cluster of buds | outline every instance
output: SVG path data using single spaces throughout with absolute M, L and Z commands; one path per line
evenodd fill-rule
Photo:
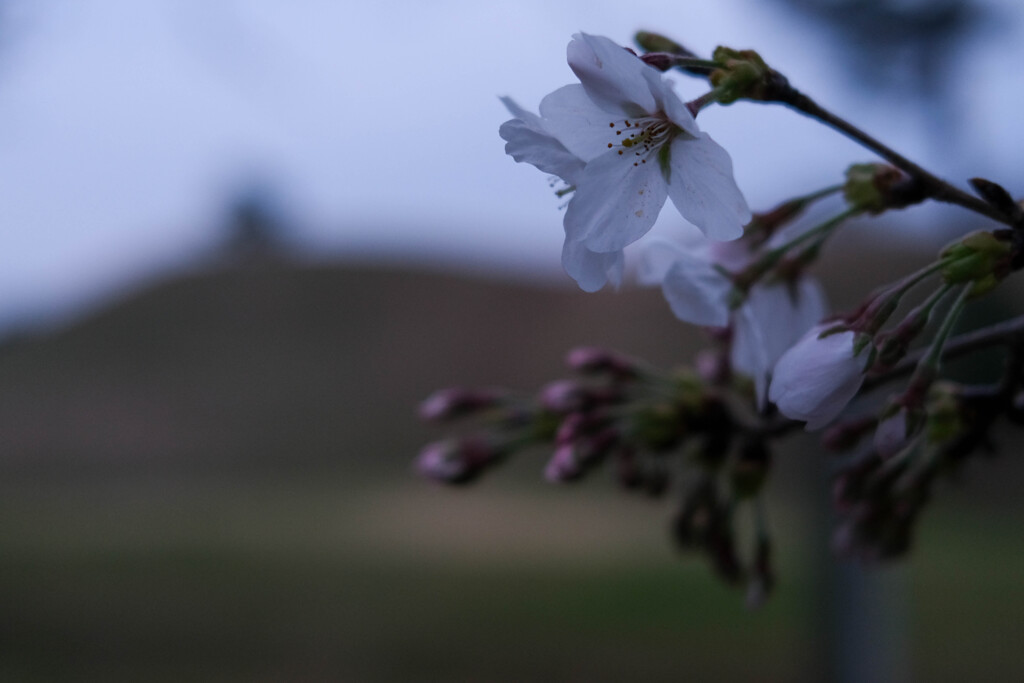
M 934 486 L 940 475 L 957 471 L 968 457 L 978 452 L 980 446 L 989 446 L 989 429 L 1000 414 L 1012 415 L 1012 401 L 1006 387 L 979 389 L 939 380 L 930 386 L 924 398 L 911 409 L 903 408 L 880 421 L 870 448 L 853 457 L 836 477 L 833 490 L 834 502 L 841 519 L 833 538 L 835 551 L 870 562 L 897 558 L 908 552 L 911 546 L 916 522 L 932 495 Z M 825 444 L 836 450 L 846 450 L 855 446 L 859 437 L 869 433 L 877 420 L 855 419 L 835 426 L 826 433 Z
M 1011 364 L 997 387 L 954 386 L 941 380 L 940 362 L 965 344 L 949 337 L 967 302 L 989 292 L 1012 272 L 1024 268 L 1024 205 L 991 180 L 971 179 L 977 197 L 947 183 L 799 92 L 755 51 L 718 47 L 707 60 L 660 34 L 641 32 L 635 36 L 643 55 L 601 36 L 579 33 L 567 44 L 566 60 L 579 82 L 546 95 L 537 114 L 501 97 L 512 117 L 498 128 L 508 154 L 565 184 L 563 267 L 585 292 L 621 284 L 630 273 L 640 285 L 659 285 L 672 312 L 680 320 L 715 331 L 716 348 L 698 357 L 697 370 L 662 372 L 602 349 L 581 348 L 568 355 L 573 378 L 552 382 L 528 398 L 491 390 L 450 389 L 433 395 L 420 408 L 424 419 L 439 422 L 472 417 L 470 432 L 428 445 L 417 460 L 420 472 L 439 481 L 465 484 L 523 448 L 543 446 L 551 452 L 543 474 L 550 483 L 576 482 L 607 465 L 623 488 L 648 495 L 676 494 L 681 502 L 671 528 L 679 548 L 703 554 L 726 583 L 747 587 L 748 601 L 756 605 L 773 589 L 772 548 L 759 493 L 771 469 L 771 442 L 801 424 L 813 431 L 841 419 L 851 401 L 871 402 L 870 389 L 910 375 L 910 379 L 865 417 L 842 422 L 824 435 L 826 448 L 850 450 L 867 441 L 859 455 L 850 456 L 836 483 L 835 500 L 843 518 L 835 543 L 842 552 L 870 560 L 904 554 L 938 476 L 987 445 L 989 427 L 999 415 L 1024 424 L 1024 316 L 973 346 L 1007 344 Z M 843 182 L 791 199 L 764 213 L 752 214 L 734 176 L 730 156 L 695 121 L 703 109 L 742 100 L 785 105 L 856 141 L 885 162 L 850 165 Z M 928 200 L 954 204 L 999 223 L 998 229 L 970 234 L 943 250 L 931 264 L 867 296 L 860 307 L 845 315 L 830 315 L 823 291 L 810 271 L 831 238 L 852 219 L 907 207 Z M 667 201 L 705 236 L 695 240 L 646 239 Z M 683 101 L 663 73 L 673 68 L 700 79 L 711 87 L 696 99 Z M 810 204 L 841 192 L 841 210 L 810 228 L 798 220 Z M 738 511 L 752 510 L 752 546 L 739 548 Z M 639 268 L 627 270 L 625 249 L 642 241 Z M 929 278 L 934 286 L 913 305 L 906 295 Z
M 774 584 L 767 533 L 761 531 L 746 563 L 737 549 L 733 515 L 739 504 L 756 502 L 772 464 L 765 439 L 745 433 L 721 397 L 722 387 L 715 377 L 704 377 L 685 369 L 662 373 L 616 353 L 596 348 L 579 348 L 568 353 L 567 364 L 576 376 L 551 382 L 527 399 L 488 389 L 444 389 L 422 402 L 419 414 L 427 421 L 449 423 L 458 418 L 473 418 L 470 432 L 430 444 L 421 451 L 416 468 L 428 478 L 451 484 L 467 484 L 512 453 L 531 446 L 545 446 L 552 452 L 542 472 L 551 483 L 575 483 L 605 464 L 623 489 L 655 497 L 677 490 L 681 504 L 671 529 L 680 549 L 706 554 L 715 573 L 732 586 L 747 584 L 752 603 L 759 603 Z M 679 481 L 672 481 L 672 473 L 679 473 Z

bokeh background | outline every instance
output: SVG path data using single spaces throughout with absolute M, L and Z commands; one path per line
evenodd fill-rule
M 779 459 L 769 509 L 779 545 L 780 586 L 769 604 L 753 613 L 696 558 L 678 556 L 667 539 L 673 500 L 628 498 L 603 476 L 568 490 L 541 482 L 544 453 L 530 453 L 469 490 L 440 489 L 412 475 L 417 448 L 441 434 L 416 423 L 415 404 L 440 385 L 504 385 L 528 391 L 561 374 L 564 351 L 579 344 L 606 345 L 665 366 L 687 361 L 705 340 L 673 319 L 656 290 L 580 293 L 558 268 L 562 217 L 542 175 L 505 157 L 496 127 L 507 117 L 497 97 L 510 94 L 527 108 L 572 78 L 563 56 L 570 34 L 583 29 L 627 43 L 637 29 L 658 30 L 705 54 L 718 44 L 755 48 L 804 91 L 947 178 L 989 177 L 1021 194 L 1023 17 L 1016 0 L 725 0 L 715 3 L 520 2 L 516 4 L 219 0 L 0 0 L 0 679 L 15 681 L 77 680 L 618 681 L 1020 680 L 1024 513 L 1017 499 L 1024 471 L 1014 443 L 942 486 L 908 562 L 867 572 L 828 556 L 827 464 L 808 437 L 795 437 Z M 847 164 L 872 157 L 814 122 L 782 109 L 741 104 L 702 112 L 701 123 L 733 156 L 738 181 L 755 210 L 838 181 Z M 821 269 L 837 309 L 931 256 L 937 244 L 984 224 L 957 208 L 926 206 L 846 229 Z M 1021 310 L 1012 280 L 1001 295 L 971 313 L 978 322 Z M 702 84 L 677 76 L 680 92 L 696 97 Z M 671 232 L 681 223 L 669 209 L 655 229 Z M 958 368 L 976 378 L 986 367 Z

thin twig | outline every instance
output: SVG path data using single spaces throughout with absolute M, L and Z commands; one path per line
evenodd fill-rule
M 809 97 L 794 88 L 780 75 L 778 83 L 773 84 L 768 101 L 776 101 L 786 105 L 833 128 L 870 149 L 921 183 L 925 195 L 939 201 L 956 204 L 1005 224 L 1012 224 L 1013 220 L 990 204 L 959 189 L 934 175 L 844 119 L 826 110 Z
M 1024 344 L 1024 315 L 955 337 L 944 346 L 942 360 L 947 360 L 965 355 L 980 349 L 1000 345 L 1014 346 Z M 867 391 L 911 372 L 927 351 L 926 347 L 911 353 L 890 369 L 880 374 L 869 377 L 865 382 L 862 390 Z

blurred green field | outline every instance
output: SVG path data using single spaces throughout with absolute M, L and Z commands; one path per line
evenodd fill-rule
M 21 487 L 0 497 L 0 678 L 13 681 L 330 680 L 357 681 L 608 681 L 634 680 L 821 681 L 821 595 L 815 591 L 807 536 L 783 514 L 780 523 L 782 582 L 776 595 L 761 611 L 747 612 L 740 596 L 713 581 L 700 561 L 677 557 L 665 541 L 665 505 L 612 495 L 601 485 L 579 490 L 530 490 L 502 481 L 467 491 L 443 490 L 413 481 L 393 485 L 295 481 L 285 482 Z M 1023 521 L 946 507 L 929 518 L 918 552 L 899 579 L 908 616 L 911 667 L 919 681 L 1018 681 L 1024 674 L 1019 655 L 1024 563 L 1018 542 Z

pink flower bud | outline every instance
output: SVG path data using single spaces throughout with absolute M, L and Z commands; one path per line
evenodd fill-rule
M 466 483 L 477 477 L 485 468 L 498 460 L 503 454 L 500 448 L 489 440 L 481 436 L 469 436 L 431 443 L 424 447 L 417 458 L 415 466 L 419 474 L 434 480 L 452 484 Z
M 552 412 L 565 414 L 581 410 L 587 402 L 586 388 L 579 383 L 571 380 L 557 380 L 546 385 L 540 392 L 539 400 L 542 406 Z
M 494 406 L 502 399 L 502 393 L 496 390 L 480 389 L 468 389 L 455 387 L 438 390 L 432 394 L 420 404 L 418 413 L 421 419 L 428 421 L 444 421 L 478 412 Z
M 635 363 L 621 354 L 595 347 L 579 347 L 571 350 L 567 355 L 566 363 L 573 370 L 587 374 L 609 373 L 622 378 L 636 377 L 637 371 Z

